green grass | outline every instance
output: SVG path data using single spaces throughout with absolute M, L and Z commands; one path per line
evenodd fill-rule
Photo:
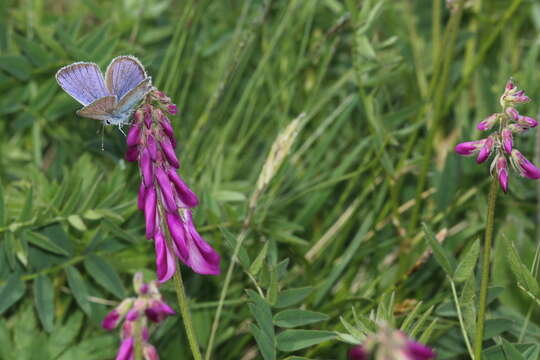
M 180 173 L 202 199 L 193 216 L 202 234 L 222 255 L 222 276 L 201 276 L 182 268 L 199 342 L 205 353 L 223 281 L 256 184 L 272 144 L 290 122 L 305 112 L 299 133 L 282 165 L 258 199 L 226 297 L 214 348 L 214 359 L 259 359 L 275 352 L 276 358 L 344 359 L 350 346 L 339 340 L 371 331 L 370 312 L 435 348 L 441 359 L 467 359 L 467 351 L 453 301 L 454 285 L 466 328 L 472 340 L 478 286 L 473 276 L 460 280 L 444 273 L 444 255 L 457 263 L 483 234 L 489 183 L 489 166 L 477 166 L 473 159 L 457 157 L 452 148 L 458 142 L 481 138 L 475 123 L 499 109 L 498 98 L 511 75 L 534 101 L 519 110 L 534 117 L 540 108 L 539 56 L 540 4 L 526 0 L 492 0 L 452 15 L 443 1 L 386 0 L 160 1 L 85 1 L 8 0 L 0 3 L 0 312 L 0 359 L 113 359 L 119 336 L 101 330 L 100 321 L 122 294 L 131 294 L 131 274 L 142 269 L 148 278 L 155 277 L 153 244 L 144 239 L 144 219 L 135 206 L 139 177 L 136 165 L 124 162 L 125 138 L 116 128 L 105 128 L 105 151 L 101 151 L 100 123 L 75 116 L 78 104 L 60 89 L 53 77 L 58 68 L 75 61 L 94 61 L 104 68 L 114 56 L 131 53 L 143 61 L 156 86 L 167 93 L 179 107 L 179 114 L 171 118 L 179 143 Z M 515 348 L 525 360 L 539 358 L 538 284 L 531 273 L 537 244 L 538 183 L 511 176 L 509 194 L 497 198 L 491 295 L 486 327 L 486 359 L 511 359 Z M 164 360 L 191 358 L 181 321 L 177 315 L 155 329 L 150 338 Z M 274 316 L 286 308 L 322 312 L 319 321 L 298 328 L 322 331 L 314 341 L 298 351 L 296 340 L 308 335 L 287 331 L 279 317 L 269 322 L 268 311 Z M 539 160 L 534 131 L 515 141 L 528 158 Z M 431 257 L 422 224 L 426 223 L 442 243 L 442 251 Z M 97 257 L 108 263 L 105 280 L 89 270 Z M 267 330 L 275 335 L 267 337 L 270 345 L 260 347 L 252 334 Z M 310 287 L 296 303 L 283 306 L 297 288 Z M 161 287 L 169 304 L 174 304 L 174 286 L 168 283 Z M 517 253 L 507 251 L 512 241 Z M 54 301 L 42 289 L 53 291 Z

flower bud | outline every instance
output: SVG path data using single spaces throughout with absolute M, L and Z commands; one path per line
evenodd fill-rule
M 146 188 L 143 182 L 141 182 L 139 189 L 138 195 L 138 199 L 137 204 L 139 210 L 143 211 L 144 209 L 145 196 L 146 192 Z
M 511 156 L 512 163 L 514 167 L 519 173 L 521 176 L 526 177 L 532 179 L 540 179 L 540 170 L 520 153 L 517 149 L 513 149 Z
M 133 162 L 137 161 L 139 154 L 139 150 L 137 146 L 133 146 L 127 148 L 125 156 L 125 160 L 129 162 Z
M 490 155 L 493 148 L 494 143 L 494 139 L 493 136 L 489 136 L 489 137 L 485 139 L 485 143 L 484 144 L 480 150 L 478 156 L 476 160 L 479 164 L 483 162 L 488 159 Z
M 508 176 L 507 161 L 505 157 L 504 156 L 500 156 L 497 160 L 497 168 L 498 180 L 502 189 L 506 194 L 508 190 Z
M 528 128 L 533 128 L 537 126 L 538 124 L 538 122 L 533 118 L 525 116 L 519 116 L 517 123 L 522 126 Z
M 157 146 L 155 141 L 152 135 L 148 135 L 146 145 L 150 155 L 151 160 L 155 162 L 157 159 Z
M 164 170 L 160 167 L 156 167 L 156 178 L 160 188 L 168 212 L 176 212 L 177 208 L 175 197 L 175 193 L 168 177 Z
M 483 131 L 490 130 L 496 122 L 498 118 L 498 114 L 496 113 L 494 114 L 493 114 L 483 120 L 477 125 L 477 129 Z
M 147 239 L 151 239 L 154 235 L 156 230 L 156 191 L 154 187 L 149 187 L 146 192 L 144 211 L 146 226 L 146 235 Z
M 507 154 L 511 154 L 512 150 L 513 142 L 512 136 L 512 132 L 509 128 L 504 128 L 502 131 L 502 144 L 504 149 Z
M 128 132 L 126 142 L 128 147 L 135 146 L 139 143 L 140 133 L 140 126 L 138 123 L 134 123 L 130 128 Z
M 147 148 L 145 148 L 142 152 L 140 160 L 140 166 L 142 174 L 144 184 L 148 187 L 152 185 L 153 171 L 152 166 L 153 168 L 149 152 Z
M 482 148 L 486 141 L 486 139 L 481 139 L 483 140 L 472 141 L 461 143 L 457 145 L 456 144 L 455 150 L 458 154 L 466 156 L 468 156 L 472 155 L 477 152 Z
M 510 107 L 506 109 L 506 114 L 511 118 L 516 121 L 519 119 L 519 113 L 515 108 L 511 107 Z

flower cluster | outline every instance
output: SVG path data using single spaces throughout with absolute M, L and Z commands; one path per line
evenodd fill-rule
M 155 323 L 159 323 L 167 317 L 176 313 L 163 301 L 158 288 L 159 283 L 155 281 L 148 283 L 144 283 L 142 273 L 136 273 L 133 282 L 137 298 L 128 298 L 124 300 L 103 319 L 102 326 L 103 328 L 110 331 L 117 327 L 120 322 L 125 318 L 121 332 L 121 338 L 122 342 L 115 360 L 132 360 L 134 357 L 135 342 L 140 341 L 144 360 L 160 360 L 155 347 L 148 343 L 148 321 Z
M 377 360 L 429 360 L 435 358 L 435 354 L 432 349 L 420 343 L 411 340 L 401 331 L 391 329 L 385 326 L 381 326 L 379 332 L 368 336 L 362 345 L 358 345 L 352 348 L 349 352 L 349 360 L 366 360 L 370 359 Z
M 506 193 L 508 190 L 508 163 L 510 163 L 514 169 L 519 175 L 532 179 L 536 179 L 540 178 L 540 170 L 522 155 L 520 151 L 514 148 L 513 135 L 521 134 L 529 129 L 537 126 L 537 121 L 530 117 L 520 115 L 514 106 L 531 101 L 523 90 L 519 90 L 510 79 L 507 83 L 503 94 L 499 100 L 503 110 L 502 112 L 493 114 L 480 122 L 476 127 L 482 131 L 488 131 L 498 124 L 497 130 L 484 139 L 460 143 L 455 147 L 455 151 L 459 154 L 469 156 L 478 154 L 476 160 L 479 164 L 484 162 L 489 158 L 491 154 L 495 154 L 490 167 L 492 174 L 495 169 L 502 190 Z
M 175 152 L 176 142 L 172 126 L 167 116 L 176 114 L 177 108 L 166 95 L 154 89 L 147 97 L 144 103 L 134 114 L 134 119 L 127 136 L 127 148 L 126 161 L 138 161 L 142 178 L 138 198 L 138 207 L 145 215 L 147 238 L 155 241 L 157 275 L 160 282 L 166 281 L 172 277 L 177 269 L 173 253 L 185 264 L 200 274 L 216 275 L 220 273 L 220 257 L 208 243 L 199 235 L 192 220 L 191 209 L 198 205 L 198 198 L 177 173 L 179 162 Z M 170 249 L 166 240 L 168 234 L 172 240 Z

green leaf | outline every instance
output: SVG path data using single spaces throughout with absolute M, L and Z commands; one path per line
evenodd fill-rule
M 263 247 L 259 254 L 255 259 L 251 265 L 249 269 L 249 272 L 254 275 L 257 275 L 261 268 L 264 260 L 266 258 L 268 247 L 268 242 L 265 242 Z
M 78 215 L 69 215 L 67 219 L 70 224 L 76 229 L 82 232 L 84 232 L 88 229 L 87 228 L 81 217 Z
M 250 325 L 250 329 L 258 345 L 260 351 L 264 359 L 265 360 L 276 360 L 276 351 L 274 342 L 273 338 L 271 338 L 258 327 L 252 323 Z
M 277 335 L 277 346 L 279 350 L 289 352 L 306 348 L 335 338 L 336 334 L 334 332 L 313 330 L 287 330 Z
M 33 201 L 34 197 L 33 192 L 33 187 L 29 187 L 31 188 L 28 190 L 24 206 L 21 212 L 19 219 L 22 222 L 26 221 L 31 219 L 32 215 Z
M 70 266 L 65 269 L 67 276 L 69 286 L 76 301 L 80 307 L 86 314 L 91 315 L 91 305 L 88 299 L 89 296 L 86 284 L 84 280 L 78 270 L 72 266 Z
M 4 198 L 4 189 L 2 184 L 0 181 L 0 227 L 4 227 L 6 224 L 5 201 Z M 1 241 L 1 236 L 0 239 Z
M 517 360 L 525 360 L 524 356 L 515 348 L 513 344 L 509 343 L 508 341 L 503 338 L 502 341 L 503 348 L 504 352 L 508 359 Z
M 94 254 L 90 254 L 85 258 L 84 263 L 85 268 L 88 274 L 99 284 L 116 296 L 117 298 L 122 299 L 126 296 L 125 289 L 120 278 L 114 268 L 102 258 Z
M 55 358 L 67 348 L 77 337 L 80 331 L 81 327 L 83 323 L 83 317 L 82 312 L 78 311 L 71 315 L 68 319 L 65 324 L 59 327 L 58 324 L 54 332 L 51 334 L 49 344 L 49 350 L 51 354 L 52 358 Z
M 323 313 L 304 310 L 296 309 L 290 309 L 279 312 L 275 315 L 273 321 L 275 325 L 285 328 L 292 328 L 322 321 L 329 319 L 329 316 Z
M 24 281 L 20 279 L 20 274 L 14 273 L 9 277 L 4 285 L 0 289 L 0 315 L 2 314 L 19 300 L 24 295 L 25 291 L 25 286 Z
M 277 300 L 273 307 L 278 308 L 285 308 L 299 303 L 305 299 L 311 292 L 313 288 L 311 287 L 304 287 L 298 288 L 288 289 L 280 292 L 278 296 Z
M 426 223 L 422 223 L 423 228 L 428 242 L 433 251 L 434 256 L 436 260 L 450 278 L 454 272 L 455 266 L 455 260 L 451 254 L 450 254 L 440 245 L 431 229 L 430 229 Z
M 505 238 L 505 243 L 511 270 L 514 274 L 520 285 L 533 295 L 538 298 L 540 297 L 540 288 L 535 278 L 521 260 L 517 251 L 513 243 Z
M 261 330 L 273 341 L 274 337 L 274 326 L 272 320 L 272 315 L 270 306 L 265 299 L 255 292 L 251 290 L 247 290 L 248 297 L 250 298 L 249 308 Z
M 54 292 L 53 285 L 50 279 L 46 275 L 42 275 L 37 277 L 34 281 L 34 291 L 35 303 L 38 315 L 41 322 L 45 331 L 50 332 L 53 330 L 54 326 L 53 324 L 54 320 Z
M 43 234 L 30 231 L 26 231 L 26 238 L 31 244 L 36 246 L 44 250 L 49 251 L 56 254 L 67 256 L 69 255 L 69 252 L 59 245 L 51 240 L 50 238 Z
M 469 248 L 463 255 L 461 260 L 455 270 L 453 278 L 455 282 L 463 282 L 469 279 L 473 274 L 474 269 L 478 259 L 480 247 L 478 238 Z

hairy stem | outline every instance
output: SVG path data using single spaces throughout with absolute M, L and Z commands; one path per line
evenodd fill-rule
M 494 218 L 497 192 L 498 188 L 497 180 L 494 176 L 491 181 L 488 203 L 485 236 L 482 260 L 481 285 L 480 290 L 480 297 L 478 313 L 474 349 L 474 360 L 481 360 L 482 345 L 484 333 L 485 318 L 490 266 L 490 261 L 494 223 Z

